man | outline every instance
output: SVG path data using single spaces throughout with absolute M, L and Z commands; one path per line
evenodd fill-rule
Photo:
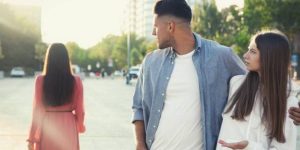
M 211 150 L 215 149 L 222 120 L 222 113 L 227 100 L 229 87 L 228 84 L 231 77 L 237 75 L 246 73 L 244 65 L 238 57 L 232 53 L 230 48 L 220 45 L 213 41 L 207 40 L 192 32 L 190 25 L 192 15 L 191 10 L 187 3 L 183 0 L 162 0 L 156 2 L 154 9 L 155 17 L 153 35 L 156 35 L 159 49 L 147 55 L 144 60 L 134 96 L 133 101 L 133 122 L 135 126 L 136 142 L 137 142 L 136 149 L 141 150 L 151 149 L 156 150 Z M 300 112 L 298 108 L 293 108 L 299 111 Z

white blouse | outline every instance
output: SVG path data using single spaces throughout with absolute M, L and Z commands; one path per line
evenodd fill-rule
M 232 119 L 231 116 L 233 109 L 228 113 L 223 113 L 223 121 L 220 132 L 219 136 L 219 140 L 223 140 L 226 142 L 239 142 L 245 140 L 249 142 L 245 149 L 248 150 L 296 150 L 297 130 L 296 126 L 293 124 L 293 120 L 288 117 L 288 111 L 286 114 L 286 120 L 284 125 L 285 127 L 284 134 L 286 139 L 286 143 L 280 143 L 275 139 L 269 139 L 265 128 L 261 121 L 262 113 L 261 107 L 258 99 L 256 99 L 254 105 L 253 109 L 249 116 L 245 117 L 245 121 L 240 121 Z M 244 75 L 239 75 L 233 77 L 230 82 L 230 86 L 229 97 L 231 97 L 234 93 L 240 86 L 244 80 L 246 76 Z M 287 108 L 293 106 L 298 107 L 297 102 L 298 104 L 298 99 L 295 97 L 300 90 L 296 85 L 297 84 L 292 83 L 292 89 L 288 101 Z M 228 148 L 223 147 L 218 142 L 217 146 L 217 150 L 227 150 Z M 227 109 L 229 103 L 230 98 L 229 99 L 226 107 Z

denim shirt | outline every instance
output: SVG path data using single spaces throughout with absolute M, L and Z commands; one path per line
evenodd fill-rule
M 194 33 L 194 36 L 196 40 L 196 45 L 195 52 L 192 57 L 197 74 L 199 83 L 201 118 L 201 125 L 204 129 L 202 134 L 204 147 L 205 150 L 211 150 L 215 149 L 222 120 L 222 116 L 221 115 L 226 104 L 229 90 L 229 82 L 231 77 L 237 75 L 246 73 L 244 64 L 241 61 L 238 56 L 233 53 L 230 48 L 221 45 L 213 41 L 205 39 Z M 166 91 L 170 77 L 174 67 L 174 59 L 176 59 L 176 54 L 171 47 L 164 49 L 156 50 L 148 54 L 145 58 L 142 65 L 140 75 L 138 80 L 133 98 L 133 117 L 132 122 L 139 120 L 144 121 L 146 137 L 146 144 L 149 150 L 151 148 L 160 119 L 164 106 L 164 101 L 166 97 Z

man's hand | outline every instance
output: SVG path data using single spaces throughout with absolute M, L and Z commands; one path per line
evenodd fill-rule
M 296 125 L 300 125 L 300 101 L 298 104 L 298 107 L 291 107 L 289 110 L 289 116 L 292 120 L 293 119 L 294 124 Z
M 238 150 L 246 148 L 248 144 L 248 141 L 244 140 L 245 141 L 236 142 L 232 143 L 228 143 L 222 140 L 219 140 L 218 143 L 222 145 L 224 147 L 231 148 L 233 150 Z
M 147 150 L 147 148 L 145 144 L 146 143 L 138 143 L 136 147 L 136 150 Z

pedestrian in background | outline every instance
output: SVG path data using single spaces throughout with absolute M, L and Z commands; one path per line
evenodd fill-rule
M 85 132 L 84 119 L 83 90 L 82 83 L 80 77 L 74 76 L 71 69 L 71 65 L 66 47 L 63 44 L 55 43 L 49 46 L 44 62 L 45 62 L 42 75 L 37 76 L 35 83 L 35 91 L 33 103 L 33 113 L 31 126 L 28 141 L 28 150 L 79 150 L 79 142 L 78 133 L 82 133 Z

